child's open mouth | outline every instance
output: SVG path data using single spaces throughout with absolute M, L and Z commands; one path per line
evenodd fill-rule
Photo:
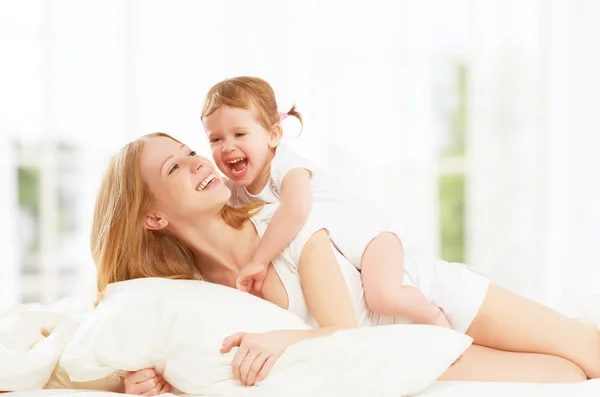
M 232 171 L 234 175 L 240 174 L 246 171 L 247 165 L 248 163 L 247 158 L 243 157 L 242 158 L 238 158 L 227 162 L 228 165 Z

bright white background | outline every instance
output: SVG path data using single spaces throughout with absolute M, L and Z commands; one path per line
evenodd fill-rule
M 600 3 L 593 0 L 453 0 L 287 1 L 70 1 L 0 0 L 0 311 L 23 301 L 49 302 L 67 295 L 93 295 L 94 267 L 90 257 L 88 238 L 95 193 L 109 155 L 125 142 L 152 131 L 168 131 L 208 156 L 207 144 L 199 118 L 204 92 L 220 79 L 238 75 L 259 75 L 273 84 L 283 111 L 295 103 L 305 117 L 305 130 L 297 140 L 298 126 L 290 120 L 283 123 L 289 145 L 316 161 L 385 211 L 402 233 L 406 249 L 412 254 L 461 260 L 493 277 L 499 284 L 574 316 L 588 315 L 590 295 L 600 290 L 600 161 L 596 155 L 600 142 L 600 46 Z

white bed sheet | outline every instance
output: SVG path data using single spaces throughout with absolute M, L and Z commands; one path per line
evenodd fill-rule
M 600 397 L 600 379 L 595 379 L 584 382 L 576 383 L 547 384 L 535 383 L 512 383 L 490 382 L 437 382 L 418 395 L 418 397 L 594 397 Z
M 551 384 L 518 383 L 450 382 L 437 382 L 417 396 L 420 397 L 596 397 L 600 396 L 600 379 L 577 383 Z M 36 390 L 1 394 L 4 397 L 57 397 L 61 396 L 72 397 L 123 397 L 123 394 L 107 392 L 82 390 Z M 170 393 L 161 395 L 165 397 L 178 397 Z M 331 397 L 350 397 L 348 396 L 327 396 Z

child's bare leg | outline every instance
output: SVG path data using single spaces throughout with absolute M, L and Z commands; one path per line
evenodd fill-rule
M 595 326 L 582 323 L 564 316 L 544 306 L 492 284 L 476 317 L 466 333 L 471 336 L 476 344 L 507 351 L 537 353 L 554 355 L 569 360 L 582 368 L 586 375 L 591 378 L 600 378 L 600 332 Z
M 404 268 L 404 254 L 400 240 L 394 234 L 385 232 L 381 234 L 370 242 L 363 255 L 361 266 L 362 279 L 367 304 L 371 310 L 380 315 L 406 318 L 416 323 L 423 324 L 429 324 L 450 327 L 448 321 L 442 311 L 428 300 L 419 289 L 411 286 L 403 286 Z

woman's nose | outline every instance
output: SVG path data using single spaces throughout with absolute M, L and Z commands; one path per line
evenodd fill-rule
M 201 169 L 201 168 L 204 164 L 204 162 L 202 158 L 197 156 L 191 157 L 192 161 L 191 162 L 191 171 L 195 173 L 196 172 Z

